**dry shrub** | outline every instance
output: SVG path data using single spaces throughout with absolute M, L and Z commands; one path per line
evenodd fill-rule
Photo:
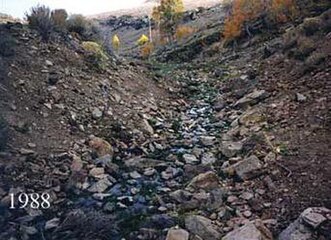
M 55 9 L 57 10 L 53 10 L 51 14 L 51 18 L 54 24 L 57 29 L 63 31 L 66 27 L 66 22 L 68 17 L 68 13 L 63 9 Z
M 152 53 L 154 51 L 154 47 L 153 43 L 149 43 L 151 42 L 144 44 L 141 48 L 141 56 L 143 59 L 147 59 Z
M 296 16 L 297 12 L 297 6 L 295 0 L 272 0 L 271 7 L 269 11 L 270 13 L 268 14 L 271 14 L 276 22 L 283 23 L 288 21 Z
M 327 59 L 328 55 L 327 53 L 320 51 L 314 51 L 306 60 L 306 62 L 305 60 L 306 65 L 310 66 L 315 65 L 315 66 L 320 64 L 324 62 Z
M 287 50 L 292 48 L 297 45 L 297 40 L 299 36 L 299 35 L 298 31 L 297 31 L 293 29 L 290 30 L 284 34 L 283 39 L 284 47 L 283 45 L 284 50 Z
M 189 37 L 190 36 L 195 32 L 195 29 L 189 26 L 178 26 L 175 33 L 175 38 L 178 40 L 182 40 Z
M 30 11 L 30 13 L 26 13 L 26 17 L 30 27 L 37 30 L 40 34 L 42 38 L 44 41 L 48 41 L 52 30 L 54 26 L 53 22 L 51 18 L 51 9 L 43 5 L 37 5 L 36 7 L 32 7 Z
M 303 36 L 300 36 L 297 40 L 297 47 L 293 52 L 293 57 L 299 60 L 305 60 L 316 48 L 315 42 L 311 39 Z
M 75 14 L 70 16 L 67 22 L 68 31 L 77 33 L 82 36 L 83 35 L 84 35 L 87 30 L 89 24 L 88 21 L 83 15 L 79 14 Z

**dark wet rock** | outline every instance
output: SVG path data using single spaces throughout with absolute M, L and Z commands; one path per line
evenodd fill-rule
M 91 239 L 120 239 L 118 229 L 114 216 L 97 211 L 91 210 L 74 210 L 69 212 L 64 220 L 57 229 L 53 236 L 58 239 L 84 239 L 87 235 Z
M 57 84 L 57 83 L 60 79 L 61 77 L 58 73 L 54 72 L 50 72 L 48 75 L 48 81 L 50 85 L 54 85 Z
M 145 222 L 144 227 L 158 229 L 163 229 L 172 227 L 176 225 L 176 220 L 175 218 L 165 214 L 157 214 L 159 215 L 154 215 L 148 218 Z
M 165 163 L 164 161 L 157 160 L 149 158 L 137 157 L 123 161 L 128 168 L 132 169 L 143 170 L 147 168 L 154 168 Z
M 217 227 L 213 224 L 211 220 L 202 216 L 197 215 L 193 215 L 185 218 L 185 227 L 189 232 L 198 236 L 202 238 L 203 239 L 214 240 L 218 240 L 222 237 Z

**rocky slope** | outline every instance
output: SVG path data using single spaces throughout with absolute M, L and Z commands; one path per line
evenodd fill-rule
M 169 240 L 206 239 L 244 240 L 293 239 L 330 239 L 331 223 L 330 154 L 330 108 L 329 93 L 331 85 L 330 11 L 309 21 L 316 23 L 312 33 L 307 22 L 293 27 L 291 31 L 260 35 L 240 43 L 236 50 L 219 48 L 217 40 L 212 39 L 213 46 L 202 46 L 185 62 L 176 60 L 186 57 L 188 47 L 209 35 L 201 32 L 176 48 L 168 48 L 176 57 L 167 61 L 147 63 L 112 60 L 107 70 L 102 72 L 95 70 L 86 62 L 83 51 L 75 41 L 46 44 L 40 42 L 35 34 L 20 25 L 2 25 L 1 34 L 11 35 L 15 40 L 15 55 L 1 56 L 0 100 L 1 114 L 4 119 L 0 133 L 9 133 L 7 148 L 0 155 L 1 239 L 165 239 Z M 29 208 L 9 210 L 10 193 L 48 192 L 51 197 L 51 208 L 38 210 Z M 215 32 L 220 26 L 211 26 L 209 32 Z M 173 55 L 165 51 L 163 57 Z M 307 40 L 310 44 L 307 52 Z

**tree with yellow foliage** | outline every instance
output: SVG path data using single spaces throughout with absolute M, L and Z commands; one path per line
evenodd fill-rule
M 160 5 L 154 8 L 152 13 L 152 17 L 153 19 L 156 23 L 159 29 L 161 36 L 165 36 L 169 39 L 173 39 L 172 38 L 175 33 L 178 23 L 181 18 L 184 11 L 184 7 L 183 2 L 182 0 L 161 0 Z
M 149 42 L 149 38 L 144 34 L 143 33 L 139 39 L 138 39 L 137 43 L 140 47 L 141 46 Z
M 120 40 L 117 34 L 115 34 L 112 39 L 112 46 L 114 50 L 118 52 L 118 51 L 120 47 Z

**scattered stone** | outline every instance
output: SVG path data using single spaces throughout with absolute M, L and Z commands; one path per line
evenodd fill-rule
M 243 144 L 240 142 L 222 141 L 220 147 L 220 149 L 223 155 L 229 158 L 233 157 L 241 152 L 243 148 Z
M 261 174 L 262 165 L 259 159 L 254 155 L 251 156 L 229 167 L 230 168 L 232 168 L 239 177 L 243 180 L 248 180 L 256 177 Z M 230 172 L 232 171 L 227 169 L 226 172 Z
M 212 136 L 202 136 L 200 139 L 201 143 L 205 146 L 213 146 L 215 143 L 216 138 Z
M 152 126 L 149 124 L 148 120 L 144 119 L 143 118 L 142 125 L 142 130 L 147 133 L 147 134 L 152 135 L 154 134 L 154 130 Z
M 202 156 L 201 161 L 202 165 L 209 165 L 213 164 L 218 160 L 215 157 L 213 153 L 204 153 Z
M 249 110 L 243 114 L 239 117 L 239 123 L 247 127 L 254 126 L 259 123 L 264 121 L 265 119 L 265 118 L 262 112 L 264 110 L 262 110 L 258 108 L 253 108 L 255 109 Z
M 46 222 L 45 226 L 45 230 L 48 230 L 53 229 L 59 226 L 60 220 L 59 218 L 54 218 Z
M 251 217 L 252 216 L 252 212 L 248 210 L 247 210 L 243 212 L 243 216 L 247 218 Z
M 248 107 L 249 105 L 253 105 L 264 99 L 268 96 L 267 92 L 264 90 L 256 90 L 251 93 L 238 100 L 234 105 L 234 107 L 245 108 L 243 107 Z
M 146 170 L 145 168 L 144 175 L 149 177 L 154 175 L 156 172 L 157 171 L 153 168 L 147 168 Z
M 96 176 L 103 175 L 105 173 L 104 170 L 104 168 L 94 168 L 90 170 L 89 175 L 93 177 L 98 177 Z
M 227 202 L 231 204 L 237 202 L 238 200 L 239 199 L 235 196 L 231 195 L 227 198 Z
M 34 155 L 35 153 L 36 152 L 30 149 L 21 148 L 19 151 L 21 155 Z
M 189 234 L 186 230 L 182 229 L 171 228 L 171 230 L 170 228 L 167 234 L 166 240 L 188 240 L 189 238 Z
M 183 158 L 186 164 L 190 164 L 194 165 L 199 163 L 199 160 L 196 158 L 197 157 L 191 154 L 185 154 L 184 153 Z
M 183 203 L 190 200 L 192 197 L 192 193 L 189 192 L 184 190 L 177 190 L 169 194 L 170 197 L 178 203 Z
M 255 220 L 255 221 L 247 223 L 243 226 L 239 228 L 234 230 L 226 235 L 226 236 L 221 239 L 224 240 L 273 240 L 272 234 L 263 224 L 261 220 Z
M 138 179 L 142 177 L 141 174 L 140 174 L 136 171 L 132 171 L 134 172 L 130 172 L 130 174 L 129 174 L 131 178 L 136 179 Z
M 96 120 L 101 118 L 103 116 L 103 112 L 98 108 L 97 107 L 93 109 L 92 114 L 93 119 L 97 119 Z
M 296 98 L 298 102 L 305 102 L 307 99 L 307 97 L 302 94 L 298 93 L 296 93 Z
M 113 184 L 107 179 L 102 179 L 92 185 L 88 190 L 89 192 L 96 193 L 102 193 L 108 189 L 108 187 L 112 186 Z
M 247 201 L 248 200 L 252 199 L 254 196 L 254 194 L 249 192 L 244 192 L 240 195 L 240 199 L 241 198 Z
M 46 60 L 45 62 L 46 66 L 53 66 L 53 64 L 50 60 Z
M 315 229 L 319 227 L 322 223 L 328 219 L 326 216 L 328 213 L 330 219 L 331 216 L 331 210 L 324 208 L 314 207 L 316 208 L 309 208 L 303 211 L 303 212 L 300 217 L 305 223 Z
M 219 240 L 221 237 L 221 235 L 217 228 L 212 222 L 211 220 L 202 216 L 196 215 L 192 215 L 185 218 L 185 226 L 187 230 L 191 233 L 196 235 L 202 238 L 202 239 L 215 240 Z
M 213 189 L 219 187 L 219 181 L 218 177 L 214 172 L 210 171 L 205 173 L 200 174 L 191 180 L 191 181 L 188 186 L 190 188 L 199 188 L 207 190 L 209 189 Z

